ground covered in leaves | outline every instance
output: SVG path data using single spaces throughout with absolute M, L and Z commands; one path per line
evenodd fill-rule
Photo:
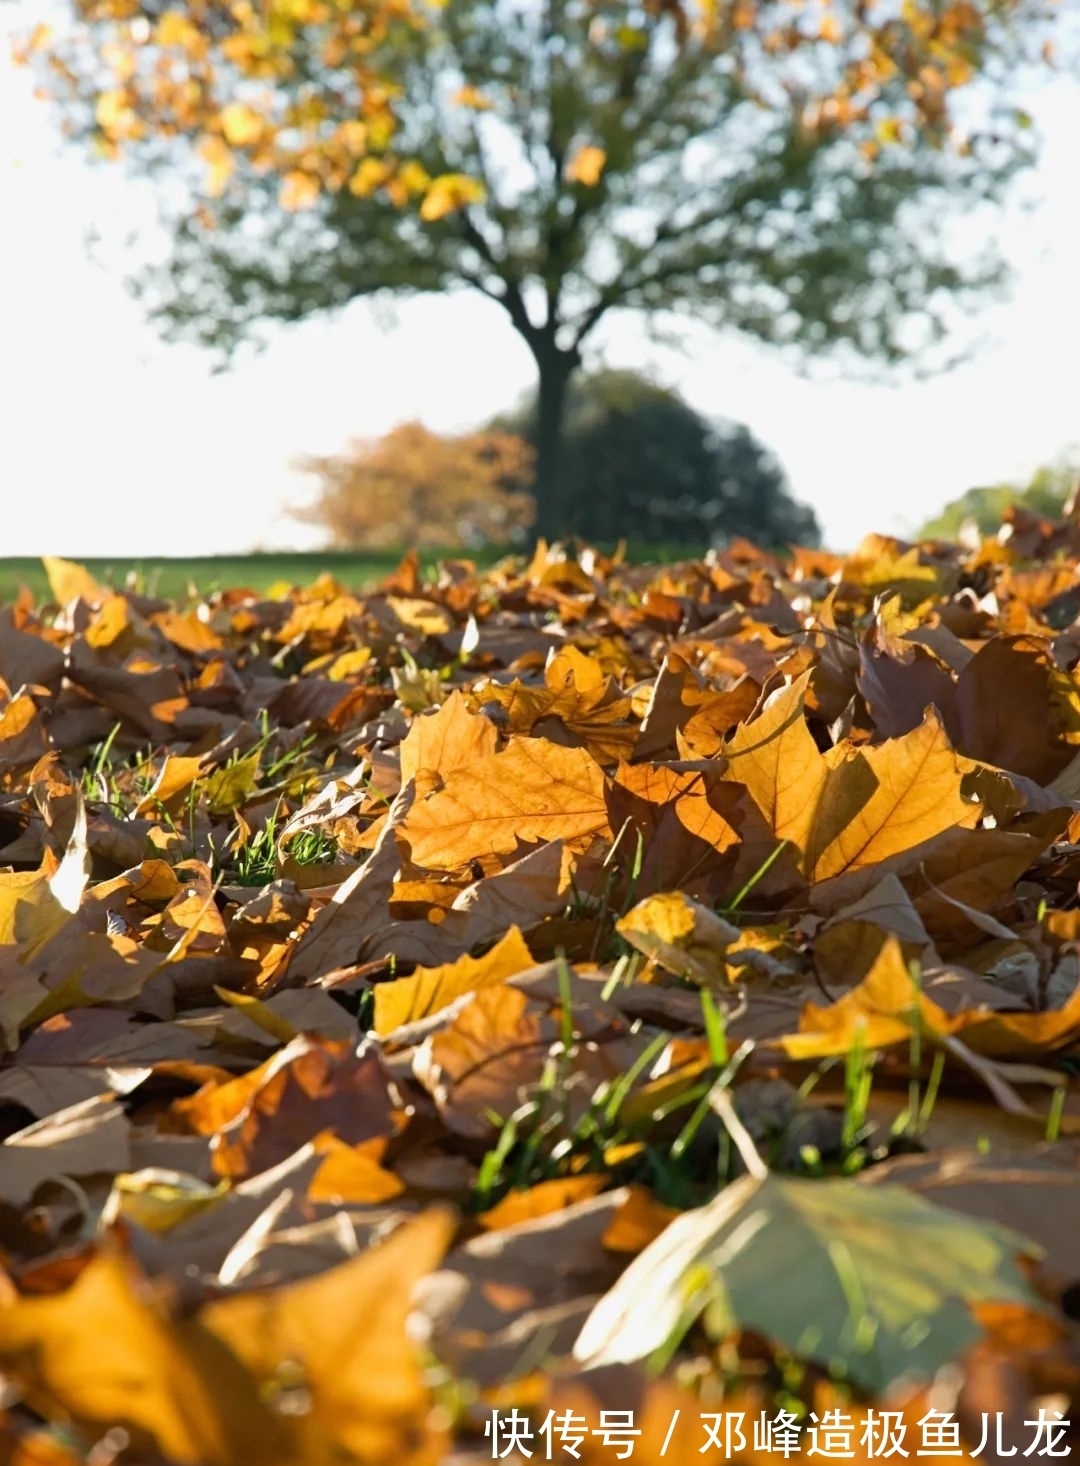
M 0 611 L 0 1462 L 408 1466 L 489 1459 L 674 1460 L 1064 1455 L 1074 1441 L 1080 1359 L 1080 527 L 1019 517 L 977 548 L 871 538 L 847 559 L 804 550 L 779 560 L 745 544 L 660 570 L 560 549 L 484 572 L 457 561 L 423 584 L 414 558 L 371 592 L 323 579 L 274 600 L 240 588 L 179 605 L 104 588 L 77 565 L 50 560 L 51 603 L 25 595 Z

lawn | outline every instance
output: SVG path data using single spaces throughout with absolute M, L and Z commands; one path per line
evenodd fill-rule
M 214 556 L 179 559 L 160 557 L 89 559 L 81 561 L 101 583 L 121 588 L 130 583 L 138 591 L 171 600 L 185 600 L 193 588 L 205 595 L 219 589 L 245 587 L 262 593 L 275 586 L 309 585 L 319 574 L 329 573 L 350 589 L 379 580 L 400 561 L 401 552 L 367 552 L 259 553 L 237 556 Z M 0 560 L 0 603 L 10 601 L 22 585 L 28 586 L 37 600 L 45 599 L 49 585 L 40 558 L 8 558 Z M 439 557 L 434 551 L 424 562 L 432 566 Z
M 193 592 L 206 595 L 220 589 L 244 587 L 257 591 L 310 585 L 320 574 L 329 574 L 350 590 L 377 583 L 401 561 L 404 550 L 354 551 L 252 553 L 247 555 L 176 558 L 149 556 L 134 558 L 89 558 L 81 561 L 101 583 L 120 589 L 128 585 L 142 593 L 178 601 L 186 600 Z M 48 582 L 40 559 L 28 557 L 0 558 L 0 604 L 12 601 L 22 585 L 29 587 L 37 602 L 47 598 Z M 509 552 L 503 550 L 445 551 L 423 550 L 420 563 L 429 576 L 441 558 L 469 558 L 481 569 L 488 568 Z M 628 557 L 635 562 L 653 561 L 664 563 L 701 554 L 702 546 L 644 546 L 632 546 Z

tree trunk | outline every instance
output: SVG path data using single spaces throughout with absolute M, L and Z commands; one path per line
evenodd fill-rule
M 576 351 L 560 350 L 552 344 L 545 344 L 534 350 L 539 375 L 536 450 L 535 492 L 537 501 L 536 536 L 550 542 L 566 537 L 570 530 L 568 497 L 563 472 L 563 432 L 569 383 L 580 362 L 580 354 Z

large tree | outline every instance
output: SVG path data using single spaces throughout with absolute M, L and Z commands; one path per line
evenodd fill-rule
M 46 67 L 71 133 L 160 176 L 174 246 L 167 266 L 142 279 L 151 311 L 168 333 L 229 348 L 267 319 L 294 320 L 368 296 L 470 287 L 497 302 L 534 355 L 539 381 L 539 531 L 558 533 L 565 510 L 559 461 L 567 389 L 587 343 L 609 312 L 687 310 L 694 318 L 809 353 L 847 346 L 868 357 L 895 361 L 940 332 L 946 302 L 979 293 L 1002 276 L 992 244 L 976 258 L 949 252 L 946 219 L 999 192 L 1030 151 L 1008 89 L 1055 0 L 363 0 L 71 0 L 73 24 L 58 36 L 39 28 L 28 48 Z
M 569 386 L 563 434 L 564 531 L 599 543 L 625 538 L 637 545 L 700 545 L 744 535 L 764 546 L 818 545 L 821 534 L 813 510 L 793 498 L 781 462 L 744 424 L 728 420 L 708 421 L 676 392 L 632 371 L 606 370 L 579 374 Z M 538 434 L 538 404 L 534 392 L 511 411 L 493 420 L 488 431 L 516 434 L 535 444 Z

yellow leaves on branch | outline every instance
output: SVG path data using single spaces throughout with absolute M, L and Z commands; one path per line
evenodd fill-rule
M 565 174 L 568 181 L 588 187 L 594 187 L 599 183 L 606 161 L 606 151 L 597 145 L 583 145 L 572 156 L 566 165 Z
M 263 118 L 250 106 L 240 103 L 233 103 L 225 106 L 220 113 L 220 123 L 225 140 L 230 147 L 239 148 L 249 146 L 257 141 L 263 136 L 265 125 Z
M 492 103 L 478 87 L 467 85 L 458 90 L 451 99 L 454 105 L 474 111 L 486 111 L 491 109 Z
M 62 36 L 39 24 L 16 49 L 17 59 L 43 67 L 51 95 L 94 112 L 99 150 L 113 157 L 144 142 L 215 137 L 226 148 L 258 153 L 258 166 L 278 175 L 282 209 L 311 209 L 322 195 L 348 190 L 363 198 L 381 189 L 396 208 L 416 207 L 425 222 L 436 222 L 485 197 L 479 178 L 464 171 L 417 178 L 418 161 L 394 150 L 410 105 L 398 59 L 407 50 L 395 43 L 431 31 L 437 58 L 441 0 L 374 0 L 359 6 L 326 0 L 237 0 L 223 9 L 176 3 L 151 22 L 123 0 L 100 0 Z M 966 145 L 950 117 L 950 95 L 978 78 L 981 56 L 1018 7 L 1019 0 L 991 6 L 967 0 L 905 0 L 897 17 L 894 7 L 858 7 L 843 21 L 827 5 L 820 19 L 810 19 L 799 0 L 665 0 L 644 9 L 673 22 L 678 48 L 697 47 L 705 58 L 721 47 L 754 101 L 800 94 L 802 126 L 809 136 L 849 131 L 870 163 L 886 142 L 874 134 L 883 113 L 896 125 L 893 145 L 925 133 Z M 554 11 L 573 50 L 614 44 L 628 53 L 642 46 L 646 31 L 628 4 L 595 28 Z M 451 95 L 452 106 L 469 113 L 499 113 L 509 95 L 496 60 L 490 75 L 474 75 Z M 613 161 L 594 139 L 574 148 L 563 169 L 565 183 L 593 189 Z M 204 186 L 210 198 L 244 185 L 245 176 L 217 150 Z M 807 86 L 802 54 L 809 45 L 832 52 L 816 85 Z M 501 120 L 520 130 L 521 114 L 513 105 Z M 606 137 L 606 131 L 585 117 L 583 127 Z M 439 84 L 435 59 L 428 81 Z M 996 36 L 987 39 L 992 12 Z M 251 101 L 257 82 L 263 99 Z
M 442 174 L 432 180 L 426 192 L 420 207 L 421 218 L 428 222 L 434 222 L 469 205 L 483 202 L 487 192 L 479 181 L 461 173 Z
M 312 208 L 317 201 L 320 193 L 320 184 L 318 179 L 309 173 L 299 170 L 292 170 L 284 175 L 279 192 L 279 204 L 287 212 L 297 212 Z

